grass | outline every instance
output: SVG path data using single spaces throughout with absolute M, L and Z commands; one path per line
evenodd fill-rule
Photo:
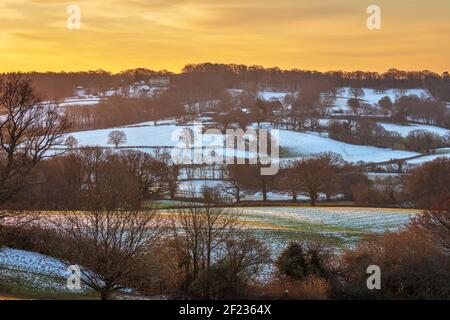
M 63 288 L 67 280 L 47 275 L 27 272 L 21 270 L 9 268 L 2 268 L 0 271 L 0 296 L 6 297 L 10 297 L 18 299 L 31 299 L 54 300 L 87 300 L 98 299 L 98 296 L 93 291 L 87 290 L 83 292 L 73 292 L 67 289 Z M 61 286 L 54 286 L 55 283 Z

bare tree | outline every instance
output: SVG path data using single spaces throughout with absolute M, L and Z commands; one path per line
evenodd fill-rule
M 248 166 L 236 164 L 226 165 L 225 174 L 229 179 L 224 183 L 223 188 L 224 192 L 234 197 L 236 201 L 240 203 L 242 196 L 251 192 L 247 189 L 244 188 L 249 185 L 249 180 L 251 180 L 249 173 Z
M 420 165 L 407 173 L 405 184 L 405 192 L 406 198 L 414 203 L 417 207 L 425 209 L 433 209 L 437 203 L 440 203 L 444 199 L 450 198 L 450 159 L 443 157 Z
M 263 244 L 253 237 L 251 233 L 240 221 L 238 213 L 221 208 L 205 207 L 196 208 L 192 207 L 176 213 L 172 219 L 172 232 L 176 250 L 182 267 L 185 274 L 187 289 L 193 289 L 197 295 L 203 298 L 216 298 L 218 287 L 227 288 L 228 294 L 238 288 L 237 279 L 247 281 L 255 275 L 263 263 L 267 263 L 269 259 L 267 249 Z M 222 297 L 227 294 L 223 293 Z
M 424 229 L 429 231 L 432 235 L 443 248 L 447 253 L 450 253 L 450 198 L 435 205 L 435 208 L 425 211 L 423 215 L 419 216 L 417 221 Z
M 5 113 L 0 119 L 0 205 L 2 205 L 27 185 L 29 176 L 36 164 L 46 157 L 50 156 L 49 150 L 60 143 L 64 132 L 68 127 L 68 122 L 57 106 L 39 105 L 40 100 L 33 88 L 31 81 L 20 75 L 9 75 L 0 80 L 0 110 Z
M 66 138 L 64 142 L 65 146 L 67 147 L 69 151 L 73 150 L 77 148 L 79 144 L 76 138 L 72 136 L 70 136 Z
M 310 200 L 311 206 L 315 206 L 320 192 L 325 191 L 329 177 L 328 176 L 328 171 L 324 163 L 318 156 L 298 161 L 294 165 L 294 173 L 297 177 L 296 178 L 299 183 L 299 191 L 305 193 L 309 196 Z
M 151 250 L 161 237 L 163 232 L 159 217 L 155 211 L 88 211 L 83 213 L 78 212 L 61 215 L 55 223 L 55 229 L 59 236 L 66 244 L 62 252 L 56 252 L 55 256 L 62 258 L 67 265 L 79 265 L 81 272 L 81 279 L 82 283 L 98 292 L 103 300 L 110 299 L 113 293 L 126 288 L 132 288 L 137 285 L 144 275 L 142 260 Z
M 357 115 L 359 114 L 359 110 L 361 107 L 360 101 L 354 98 L 350 98 L 349 100 L 348 98 L 348 104 L 350 107 L 353 113 L 353 114 Z
M 355 99 L 359 99 L 365 96 L 364 90 L 363 90 L 360 88 L 352 88 L 349 90 L 349 94 Z
M 228 238 L 233 234 L 231 233 L 239 228 L 238 217 L 234 212 L 220 208 L 207 207 L 191 208 L 181 210 L 175 214 L 172 220 L 172 230 L 174 239 L 177 247 L 184 255 L 185 269 L 187 273 L 192 273 L 195 277 L 202 269 L 209 269 L 213 251 Z
M 127 137 L 125 132 L 123 131 L 117 130 L 113 130 L 115 131 L 111 131 L 108 136 L 108 144 L 110 144 L 114 145 L 116 149 L 121 145 L 126 143 L 127 141 Z

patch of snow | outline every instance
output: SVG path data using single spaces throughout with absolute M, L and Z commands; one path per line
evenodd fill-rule
M 290 93 L 282 92 L 263 91 L 261 91 L 260 93 L 259 91 L 259 96 L 263 99 L 267 101 L 273 100 L 277 100 L 281 102 L 285 99 L 284 98 Z
M 421 157 L 405 161 L 409 165 L 419 165 L 424 164 L 424 163 L 433 161 L 439 158 L 450 158 L 450 157 L 442 154 L 437 154 L 433 155 L 428 155 Z
M 347 162 L 357 162 L 361 161 L 368 162 L 383 162 L 395 159 L 401 159 L 413 157 L 419 155 L 419 153 L 381 148 L 370 146 L 354 145 L 327 138 L 315 133 L 310 133 L 296 132 L 285 130 L 280 130 L 280 145 L 299 154 L 294 157 L 308 156 L 316 153 L 329 152 L 333 152 L 341 155 Z
M 450 130 L 448 129 L 443 128 L 429 125 L 422 125 L 414 124 L 402 125 L 390 123 L 377 123 L 380 125 L 385 129 L 388 131 L 391 131 L 396 132 L 402 136 L 402 137 L 406 137 L 411 132 L 415 130 L 424 130 L 435 134 L 441 136 L 445 136 L 450 133 Z
M 47 275 L 67 278 L 70 274 L 67 270 L 65 264 L 59 260 L 51 257 L 34 252 L 20 250 L 8 248 L 0 249 L 0 265 L 22 271 Z

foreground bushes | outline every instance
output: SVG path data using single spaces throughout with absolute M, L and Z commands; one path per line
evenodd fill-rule
M 383 235 L 370 237 L 362 241 L 355 250 L 346 250 L 342 256 L 339 267 L 340 278 L 334 288 L 333 296 L 341 298 L 364 299 L 450 299 L 450 258 L 439 248 L 435 242 L 430 240 L 430 235 L 412 226 L 408 230 L 397 233 L 387 233 Z M 382 289 L 372 291 L 367 289 L 366 282 L 367 277 L 366 270 L 369 265 L 378 265 L 381 269 L 381 275 Z
M 280 255 L 274 265 L 276 271 L 271 278 L 263 277 L 264 267 L 270 264 L 267 248 L 248 231 L 238 228 L 234 216 L 225 221 L 224 212 L 210 209 L 189 209 L 173 217 L 176 228 L 162 236 L 162 241 L 150 241 L 148 246 L 137 254 L 124 249 L 110 237 L 109 241 L 92 242 L 86 240 L 74 246 L 74 238 L 52 230 L 44 230 L 35 226 L 8 233 L 2 240 L 5 246 L 34 251 L 62 258 L 66 261 L 89 266 L 102 280 L 100 284 L 114 281 L 113 292 L 126 285 L 147 296 L 164 295 L 174 298 L 199 299 L 415 299 L 450 299 L 450 260 L 448 248 L 448 227 L 444 219 L 448 219 L 448 209 L 433 211 L 412 222 L 404 231 L 369 236 L 360 241 L 357 247 L 339 253 L 314 242 L 291 243 Z M 381 272 L 381 290 L 368 290 L 367 285 L 367 268 L 372 265 L 380 266 Z M 121 230 L 125 225 L 119 223 L 120 228 L 100 228 L 100 234 L 111 235 L 113 230 Z M 103 292 L 104 287 L 100 286 L 96 289 L 102 293 L 102 298 L 110 298 L 110 293 Z M 132 248 L 122 232 L 125 248 Z M 81 235 L 70 228 L 64 230 L 74 235 Z M 80 230 L 99 230 L 85 225 Z M 110 277 L 117 274 L 121 277 Z

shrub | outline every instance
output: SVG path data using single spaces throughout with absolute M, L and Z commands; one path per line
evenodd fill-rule
M 298 242 L 294 242 L 289 244 L 287 248 L 282 253 L 276 262 L 276 266 L 280 275 L 288 277 L 297 280 L 304 280 L 310 276 L 327 277 L 328 273 L 327 268 L 327 263 L 328 257 L 323 247 L 316 243 Z
M 346 250 L 341 258 L 339 272 L 342 276 L 341 282 L 335 282 L 333 298 L 382 299 L 450 299 L 450 260 L 425 233 L 411 226 L 407 230 L 397 233 L 386 233 L 380 236 L 372 236 L 362 241 L 355 250 Z M 372 265 L 376 265 L 381 268 L 382 290 L 368 290 L 366 285 L 367 275 L 367 268 Z
M 328 294 L 330 287 L 329 283 L 325 279 L 318 277 L 312 276 L 303 280 L 281 279 L 275 279 L 260 289 L 260 298 L 268 299 L 306 300 L 323 300 L 328 299 Z

